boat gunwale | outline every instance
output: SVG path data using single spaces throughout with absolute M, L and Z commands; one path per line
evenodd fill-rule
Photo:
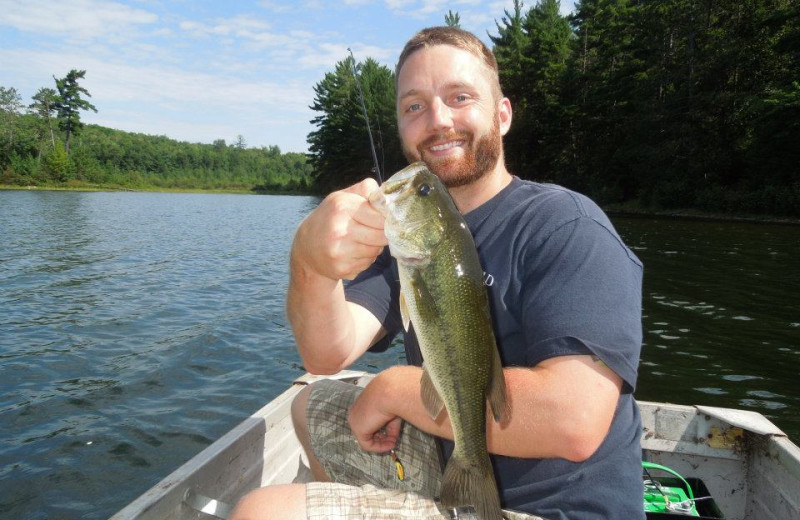
M 367 372 L 346 370 L 332 375 L 319 376 L 306 373 L 293 381 L 289 388 L 284 391 L 180 466 L 129 504 L 112 516 L 110 520 L 122 520 L 146 518 L 166 518 L 183 504 L 190 491 L 202 496 L 208 494 L 208 490 L 197 489 L 196 482 L 206 468 L 222 457 L 245 437 L 262 428 L 265 432 L 270 430 L 269 418 L 291 402 L 304 386 L 322 379 L 336 379 L 354 383 L 368 374 Z
M 184 504 L 188 492 L 194 492 L 201 496 L 208 495 L 221 500 L 230 489 L 201 489 L 197 481 L 208 480 L 208 475 L 203 475 L 212 467 L 218 467 L 221 458 L 235 459 L 249 447 L 241 443 L 243 438 L 253 435 L 252 444 L 257 437 L 263 440 L 266 433 L 288 415 L 288 407 L 304 386 L 320 379 L 338 379 L 357 384 L 371 373 L 360 371 L 344 371 L 333 375 L 317 376 L 306 374 L 296 379 L 290 387 L 189 460 L 114 515 L 111 520 L 185 518 L 193 511 L 194 518 L 198 513 Z M 713 416 L 709 415 L 707 407 L 646 401 L 638 401 L 643 421 L 641 444 L 644 452 L 663 453 L 678 457 L 703 457 L 728 460 L 728 464 L 746 464 L 749 449 L 757 449 L 752 446 L 743 449 L 737 445 L 738 437 L 731 440 L 723 436 L 716 440 L 722 444 L 710 446 L 704 429 L 686 432 L 680 431 L 702 424 L 702 428 L 712 428 L 727 424 L 730 429 L 741 428 L 725 421 L 727 410 L 737 413 L 736 409 L 715 408 Z M 772 425 L 778 433 L 765 434 L 747 431 L 749 436 L 761 439 L 760 453 L 776 460 L 796 482 L 800 482 L 800 449 L 782 432 Z M 658 432 L 658 414 L 664 414 L 671 427 Z M 771 425 L 769 420 L 756 412 L 752 412 Z M 237 492 L 239 497 L 248 489 Z M 681 423 L 674 423 L 674 418 L 679 418 Z

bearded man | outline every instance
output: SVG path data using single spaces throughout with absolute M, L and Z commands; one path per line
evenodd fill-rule
M 500 89 L 496 59 L 476 36 L 453 27 L 434 27 L 419 32 L 406 44 L 396 68 L 398 129 L 408 161 L 421 160 L 445 183 L 474 236 L 486 277 L 495 335 L 504 369 L 511 419 L 501 424 L 487 419 L 487 442 L 503 506 L 508 518 L 587 519 L 643 519 L 639 411 L 633 397 L 641 344 L 641 263 L 624 244 L 603 212 L 590 199 L 559 186 L 523 181 L 506 169 L 501 138 L 511 129 L 512 106 Z M 445 439 L 444 457 L 452 450 L 452 431 L 448 418 L 431 419 L 420 398 L 421 368 L 414 335 L 404 332 L 398 304 L 399 288 L 383 229 L 383 216 L 367 202 L 377 184 L 368 179 L 329 196 L 299 226 L 292 246 L 287 310 L 304 366 L 312 373 L 332 374 L 353 364 L 365 351 L 386 349 L 391 338 L 403 333 L 409 365 L 382 370 L 363 389 L 327 380 L 305 388 L 292 405 L 296 429 L 306 450 L 316 482 L 269 487 L 251 492 L 237 507 L 234 518 L 449 518 L 436 502 L 441 476 L 434 438 Z M 407 478 L 399 480 L 387 452 L 393 448 L 402 455 Z

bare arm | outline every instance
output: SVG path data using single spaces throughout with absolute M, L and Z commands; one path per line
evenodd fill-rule
M 532 368 L 504 368 L 511 414 L 506 423 L 496 424 L 490 415 L 487 419 L 487 441 L 490 453 L 526 458 L 562 458 L 573 461 L 582 461 L 591 456 L 605 439 L 615 412 L 623 381 L 613 371 L 590 356 L 565 356 L 549 359 Z M 422 404 L 420 393 L 421 370 L 415 366 L 392 367 L 381 373 L 370 383 L 351 409 L 350 418 L 351 426 L 362 448 L 371 451 L 386 451 L 393 446 L 399 431 L 398 417 L 433 435 L 453 439 L 452 429 L 446 413 L 441 414 L 436 421 L 432 420 Z M 386 425 L 385 436 L 379 429 Z
M 364 308 L 345 301 L 342 279 L 351 279 L 372 264 L 386 244 L 382 215 L 371 207 L 367 199 L 369 193 L 378 186 L 371 178 L 360 183 L 329 195 L 299 226 L 292 245 L 290 261 L 290 280 L 287 298 L 287 315 L 293 330 L 300 355 L 307 370 L 314 373 L 333 373 L 349 365 L 368 349 L 370 345 L 385 334 L 378 320 Z

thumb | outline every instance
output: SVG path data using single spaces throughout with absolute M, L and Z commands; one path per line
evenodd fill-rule
M 372 178 L 365 178 L 364 180 L 345 189 L 343 191 L 356 194 L 368 199 L 370 194 L 374 191 L 379 188 L 377 181 Z
M 399 437 L 403 425 L 403 421 L 401 417 L 396 417 L 389 422 L 384 427 L 387 437 L 396 441 Z

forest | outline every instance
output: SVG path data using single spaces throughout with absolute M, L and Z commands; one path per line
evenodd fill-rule
M 277 145 L 250 149 L 241 135 L 232 144 L 220 139 L 210 144 L 181 142 L 167 137 L 125 132 L 95 125 L 84 125 L 80 120 L 80 112 L 95 109 L 87 99 L 91 94 L 79 85 L 87 71 L 72 70 L 65 78 L 55 79 L 56 89 L 42 87 L 33 98 L 33 103 L 26 107 L 16 89 L 0 86 L 0 185 L 81 188 L 226 190 L 305 193 L 311 191 L 311 168 L 307 156 L 301 153 L 282 153 Z
M 522 178 L 557 183 L 589 195 L 603 205 L 635 211 L 696 210 L 704 213 L 800 217 L 800 2 L 785 0 L 580 0 L 573 15 L 561 16 L 558 0 L 542 0 L 529 7 L 518 1 L 496 21 L 496 32 L 488 34 L 500 68 L 501 87 L 515 109 L 512 129 L 504 140 L 508 169 Z M 369 58 L 357 65 L 348 57 L 315 86 L 316 129 L 308 137 L 316 184 L 326 190 L 343 187 L 365 176 L 373 166 L 352 67 L 357 67 L 382 168 L 390 173 L 403 164 L 394 115 L 394 72 Z M 458 14 L 448 13 L 447 24 L 458 25 Z

